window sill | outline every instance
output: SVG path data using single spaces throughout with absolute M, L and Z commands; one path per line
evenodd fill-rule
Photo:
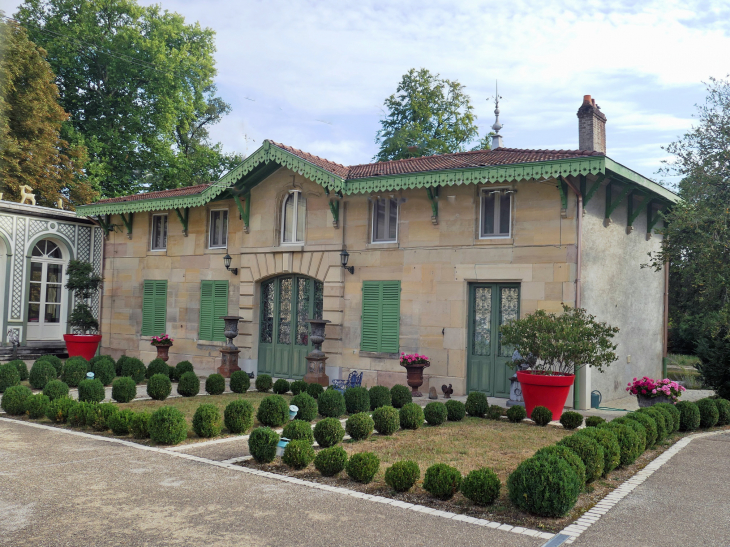
M 397 353 L 388 353 L 374 352 L 360 351 L 359 356 L 363 357 L 379 359 L 394 359 L 396 360 L 400 359 L 400 354 L 396 352 Z
M 366 249 L 399 249 L 399 244 L 396 240 L 391 242 L 372 242 L 366 244 Z
M 209 248 L 205 249 L 204 253 L 207 254 L 222 254 L 227 252 L 227 248 L 223 247 L 217 248 L 219 247 L 214 247 L 216 248 Z
M 300 252 L 304 250 L 304 243 L 282 243 L 278 248 L 280 252 Z
M 210 349 L 219 348 L 225 346 L 227 342 L 211 341 L 198 341 L 196 345 L 197 349 Z
M 488 246 L 501 245 L 514 245 L 514 238 L 480 238 L 475 240 L 475 245 L 484 245 Z

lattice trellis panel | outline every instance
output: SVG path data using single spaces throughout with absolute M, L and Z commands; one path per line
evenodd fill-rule
M 4 215 L 0 215 L 0 230 L 4 231 L 12 240 L 13 237 L 13 218 L 9 216 Z
M 28 234 L 29 239 L 33 237 L 40 232 L 48 230 L 48 221 L 31 220 L 29 227 L 29 236 Z
M 76 236 L 75 238 L 76 230 L 76 226 L 71 224 L 62 223 L 58 225 L 58 232 L 66 237 L 71 243 L 75 248 L 76 244 Z
M 101 228 L 94 228 L 93 235 L 93 254 L 92 263 L 95 273 L 101 274 L 102 266 L 102 244 L 103 236 Z M 99 293 L 97 292 L 92 298 L 91 306 L 94 317 L 98 320 L 100 319 L 99 308 Z
M 81 226 L 78 230 L 78 239 L 77 252 L 78 260 L 90 262 L 91 248 L 91 227 Z
M 16 228 L 17 237 L 16 240 L 13 265 L 13 279 L 11 305 L 11 319 L 20 319 L 22 310 L 23 278 L 24 253 L 26 225 L 26 219 L 22 218 L 18 218 Z

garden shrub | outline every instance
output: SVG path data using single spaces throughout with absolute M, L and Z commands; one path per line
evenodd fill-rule
M 210 395 L 221 395 L 225 390 L 225 379 L 221 374 L 215 373 L 209 376 L 208 376 L 205 382 L 205 391 Z
M 300 440 L 291 440 L 285 448 L 282 460 L 288 466 L 298 470 L 306 468 L 315 458 L 315 452 L 310 442 L 302 439 Z
M 581 430 L 575 434 L 586 436 L 593 439 L 603 448 L 604 455 L 603 477 L 618 467 L 621 461 L 621 451 L 617 437 L 616 432 L 606 428 L 591 427 Z
M 124 365 L 125 362 L 130 358 L 125 355 L 121 355 L 117 361 L 116 359 L 116 375 L 118 376 L 122 376 L 122 369 Z
M 136 396 L 136 385 L 133 379 L 129 377 L 117 377 L 112 383 L 112 399 L 120 403 L 126 403 L 132 401 Z
M 446 500 L 452 498 L 455 493 L 459 491 L 461 485 L 462 479 L 461 473 L 454 467 L 442 463 L 438 463 L 431 466 L 427 469 L 424 477 L 423 488 L 433 496 L 439 499 Z
M 172 371 L 174 381 L 179 381 L 183 374 L 190 372 L 194 372 L 194 366 L 189 360 L 185 360 L 180 362 L 176 365 Z
M 88 360 L 87 362 L 83 357 L 78 356 L 67 359 L 62 370 L 61 378 L 69 387 L 77 387 L 82 380 L 86 378 L 86 375 L 89 370 Z
M 663 411 L 667 414 L 671 416 L 672 420 L 671 421 L 672 426 L 671 432 L 678 432 L 680 425 L 680 420 L 681 414 L 674 404 L 668 403 L 660 403 L 653 406 L 661 411 Z
M 601 424 L 606 423 L 606 421 L 604 418 L 597 416 L 589 416 L 585 418 L 585 424 L 587 428 L 590 427 L 595 427 Z
M 10 363 L 0 365 L 0 394 L 10 387 L 17 386 L 21 383 L 20 375 L 16 366 Z
M 88 421 L 90 423 L 94 421 L 94 416 L 96 404 L 89 402 L 80 402 L 69 409 L 67 417 L 67 423 L 73 427 L 85 427 Z
M 669 434 L 672 430 L 672 424 L 668 425 L 664 413 L 659 409 L 651 407 L 639 409 L 638 413 L 646 415 L 652 418 L 655 422 L 657 429 L 656 443 L 662 442 Z
M 136 384 L 142 383 L 146 376 L 146 368 L 143 362 L 138 358 L 124 356 L 117 363 L 122 362 L 119 376 L 123 376 L 130 377 L 134 380 Z
M 87 416 L 86 425 L 91 427 L 98 431 L 104 431 L 109 429 L 108 421 L 110 420 L 113 415 L 119 412 L 118 406 L 112 403 L 102 403 L 98 404 L 90 403 L 86 403 L 89 404 Z
M 487 411 L 486 418 L 494 420 L 500 420 L 504 409 L 498 405 L 490 405 Z
M 193 370 L 184 373 L 180 378 L 177 388 L 178 394 L 184 397 L 192 397 L 198 395 L 200 388 L 200 380 Z
M 392 406 L 391 392 L 386 386 L 374 386 L 368 390 L 370 405 L 370 410 L 373 411 L 383 406 Z
M 420 477 L 420 468 L 416 462 L 408 460 L 405 460 L 396 462 L 385 471 L 385 483 L 397 492 L 405 492 L 411 489 L 416 482 Z
M 100 380 L 95 378 L 93 379 L 85 379 L 80 382 L 78 388 L 78 400 L 82 402 L 87 402 L 100 403 L 106 398 L 104 386 Z
M 626 425 L 632 429 L 633 429 L 639 439 L 639 451 L 638 455 L 641 455 L 646 449 L 647 435 L 646 428 L 640 423 L 625 416 L 617 418 L 615 418 L 611 423 L 621 424 Z
M 51 362 L 38 360 L 32 365 L 29 375 L 29 382 L 32 388 L 37 389 L 43 389 L 48 382 L 57 379 L 58 375 L 55 367 Z
M 346 413 L 346 407 L 345 400 L 342 394 L 333 389 L 334 390 L 327 390 L 320 394 L 317 400 L 318 412 L 322 417 L 329 417 L 338 418 Z
M 314 466 L 322 475 L 328 477 L 333 476 L 341 472 L 345 468 L 347 461 L 347 453 L 342 447 L 336 446 L 332 446 L 330 447 L 319 450 L 314 460 Z
M 39 419 L 45 416 L 46 410 L 50 400 L 47 396 L 41 393 L 38 393 L 27 398 L 25 402 L 25 410 L 31 419 Z
M 61 423 L 65 423 L 68 418 L 68 413 L 71 408 L 79 403 L 71 398 L 69 397 L 60 397 L 50 402 L 46 410 L 46 416 L 52 421 Z
M 604 453 L 602 448 L 599 443 L 590 437 L 577 435 L 570 435 L 562 439 L 556 444 L 564 446 L 570 449 L 578 455 L 584 463 L 586 472 L 586 483 L 590 483 L 596 480 L 602 476 L 604 468 Z
M 47 383 L 43 389 L 43 394 L 47 396 L 51 401 L 57 398 L 69 395 L 69 386 L 60 380 L 52 380 Z
M 701 419 L 700 411 L 698 407 L 695 403 L 688 401 L 681 401 L 674 406 L 680 411 L 680 424 L 679 431 L 693 431 L 699 428 Z
M 326 448 L 331 447 L 341 442 L 345 435 L 345 431 L 338 419 L 332 418 L 325 418 L 316 424 L 313 431 L 314 437 L 317 442 L 321 447 Z
M 318 408 L 317 401 L 305 391 L 303 391 L 291 399 L 290 404 L 299 408 L 295 418 L 309 422 L 313 421 L 317 417 Z
M 400 415 L 398 410 L 391 406 L 385 406 L 377 408 L 372 415 L 375 429 L 380 435 L 391 435 L 397 431 L 400 427 Z
M 353 440 L 358 441 L 368 438 L 372 433 L 374 429 L 374 421 L 367 412 L 362 412 L 351 415 L 347 420 L 345 428 L 346 432 Z
M 400 426 L 404 429 L 408 429 L 415 430 L 419 428 L 423 425 L 424 417 L 424 413 L 422 407 L 416 403 L 407 403 L 399 410 Z
M 471 392 L 468 396 L 465 405 L 466 413 L 474 417 L 485 417 L 489 407 L 487 398 L 485 394 L 480 392 Z
M 254 422 L 254 409 L 252 404 L 248 401 L 242 399 L 238 399 L 231 402 L 225 407 L 224 414 L 224 424 L 228 432 L 236 434 L 244 433 L 252 427 Z
M 646 447 L 648 449 L 652 448 L 656 443 L 658 439 L 658 425 L 654 418 L 646 413 L 638 412 L 632 412 L 625 415 L 625 418 L 636 421 L 645 427 L 647 440 Z
M 631 465 L 638 458 L 641 453 L 641 441 L 637 433 L 631 428 L 625 424 L 615 423 L 613 421 L 602 425 L 598 428 L 606 428 L 615 434 L 620 450 L 620 467 L 625 467 Z
M 403 385 L 397 384 L 392 387 L 390 391 L 391 399 L 391 403 L 393 407 L 399 409 L 403 407 L 404 405 L 412 402 L 412 394 L 410 389 Z
M 123 436 L 130 433 L 130 424 L 135 414 L 132 410 L 124 409 L 112 415 L 107 422 L 113 434 L 119 436 Z
M 498 477 L 491 469 L 485 467 L 480 469 L 471 471 L 462 482 L 460 489 L 463 495 L 477 505 L 491 505 L 499 496 L 501 487 L 501 483 Z
M 279 394 L 283 395 L 289 392 L 290 386 L 289 382 L 285 379 L 277 379 L 273 385 L 273 391 L 275 394 Z
M 314 437 L 311 425 L 309 422 L 295 419 L 288 422 L 283 428 L 282 437 L 292 440 L 302 440 L 306 441 L 311 445 L 314 441 Z
M 100 380 L 104 386 L 110 385 L 114 379 L 116 375 L 115 362 L 109 358 L 102 356 L 102 359 L 96 359 L 96 357 L 89 362 L 90 371 L 94 373 L 94 378 Z
M 523 511 L 540 516 L 551 517 L 559 517 L 565 515 L 575 504 L 582 487 L 578 476 L 567 462 L 554 455 L 543 456 L 524 460 L 510 475 L 507 482 L 509 497 L 513 504 Z
M 150 437 L 149 428 L 149 423 L 151 418 L 151 414 L 147 412 L 135 412 L 130 421 L 129 428 L 130 432 L 135 439 L 145 439 Z
M 666 426 L 667 436 L 671 435 L 674 431 L 675 421 L 675 417 L 673 412 L 663 404 L 658 404 L 651 407 L 652 409 L 660 412 L 664 418 L 664 421 Z M 668 406 L 675 406 L 672 404 Z
M 560 423 L 563 425 L 564 429 L 571 430 L 577 429 L 583 422 L 583 417 L 580 413 L 572 411 L 566 411 L 568 412 L 563 412 L 560 418 Z
M 249 452 L 258 463 L 270 463 L 276 458 L 276 448 L 280 437 L 275 431 L 267 427 L 258 427 L 252 431 L 248 441 Z
M 447 414 L 448 421 L 459 421 L 463 420 L 466 414 L 466 411 L 464 403 L 454 400 L 450 400 L 445 403 Z
M 353 387 L 346 389 L 344 395 L 346 407 L 346 412 L 351 415 L 370 411 L 370 397 L 367 389 L 363 387 Z
M 530 417 L 538 426 L 547 426 L 550 421 L 552 421 L 553 416 L 551 411 L 545 407 L 541 406 L 536 406 L 533 410 Z
M 89 366 L 91 371 L 93 372 L 93 368 L 95 364 L 102 360 L 107 360 L 111 361 L 115 368 L 115 376 L 116 374 L 116 362 L 111 355 L 96 355 L 89 360 Z
M 20 381 L 24 381 L 28 380 L 29 375 L 29 371 L 27 366 L 25 362 L 21 359 L 16 359 L 8 362 L 7 365 L 14 365 L 17 370 L 20 377 Z
M 323 386 L 317 383 L 311 383 L 307 385 L 306 392 L 312 397 L 316 400 L 320 394 L 324 392 Z
M 540 449 L 534 455 L 535 458 L 552 456 L 556 456 L 568 463 L 577 476 L 582 490 L 586 483 L 586 467 L 581 458 L 571 449 L 564 445 L 555 444 L 547 446 Z
M 526 410 L 524 406 L 518 405 L 514 405 L 509 408 L 507 412 L 507 417 L 510 422 L 515 423 L 519 423 L 526 418 Z
M 38 358 L 34 363 L 34 364 L 40 361 L 49 362 L 54 368 L 56 372 L 56 378 L 60 377 L 62 372 L 63 366 L 63 361 L 57 355 L 45 354 Z
M 257 391 L 262 392 L 267 392 L 272 389 L 273 385 L 273 381 L 271 376 L 266 374 L 261 374 L 256 377 L 255 382 L 255 386 Z
M 262 425 L 272 427 L 279 427 L 286 423 L 289 419 L 289 411 L 287 401 L 280 395 L 271 395 L 264 398 L 260 404 L 256 415 L 258 420 Z
M 240 370 L 232 373 L 230 377 L 230 388 L 232 392 L 237 393 L 243 393 L 247 392 L 250 387 L 250 378 L 245 371 Z
M 193 429 L 198 436 L 202 438 L 208 438 L 220 435 L 223 425 L 223 421 L 219 410 L 217 406 L 213 404 L 201 404 L 195 411 L 192 422 Z
M 363 452 L 352 455 L 346 463 L 346 472 L 351 479 L 364 484 L 370 483 L 379 469 L 380 465 L 380 460 L 373 452 Z
M 8 415 L 21 415 L 25 413 L 26 400 L 32 396 L 32 391 L 26 386 L 14 385 L 7 388 L 3 394 L 0 406 Z M 17 369 L 13 366 L 13 369 L 17 375 Z
M 438 426 L 447 421 L 448 415 L 447 407 L 443 403 L 437 402 L 430 402 L 425 407 L 423 411 L 424 417 L 430 426 Z
M 296 380 L 290 384 L 290 389 L 291 393 L 295 396 L 303 392 L 306 392 L 308 384 L 302 380 Z
M 725 399 L 719 398 L 714 400 L 714 402 L 717 407 L 718 411 L 718 420 L 716 425 L 719 426 L 730 425 L 730 401 Z
M 715 426 L 719 419 L 719 413 L 718 408 L 713 399 L 707 398 L 699 400 L 695 403 L 699 409 L 700 415 L 700 428 L 709 428 Z
M 165 361 L 160 358 L 154 358 L 149 364 L 146 371 L 145 376 L 149 380 L 153 375 L 158 374 L 162 374 L 170 378 L 170 368 Z
M 148 423 L 148 429 L 151 440 L 158 444 L 176 445 L 183 441 L 187 438 L 187 433 L 188 427 L 183 413 L 175 407 L 169 406 L 163 406 L 152 413 Z
M 170 394 L 172 390 L 172 384 L 168 376 L 161 374 L 155 374 L 148 380 L 146 393 L 154 400 L 165 400 Z

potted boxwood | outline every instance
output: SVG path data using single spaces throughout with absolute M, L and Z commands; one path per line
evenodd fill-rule
M 94 357 L 102 336 L 96 333 L 99 327 L 98 320 L 94 317 L 88 302 L 91 297 L 98 293 L 102 283 L 102 277 L 94 271 L 92 264 L 83 261 L 71 260 L 68 266 L 68 279 L 65 285 L 75 296 L 75 306 L 69 318 L 69 325 L 82 334 L 63 334 L 69 357 L 81 356 L 88 360 Z
M 614 352 L 617 346 L 611 341 L 619 329 L 597 321 L 582 308 L 572 308 L 563 304 L 563 314 L 557 314 L 539 310 L 532 314 L 504 325 L 500 329 L 503 345 L 512 347 L 522 355 L 529 355 L 534 362 L 530 370 L 517 371 L 517 378 L 520 383 L 528 417 L 536 406 L 544 406 L 551 410 L 554 421 L 560 418 L 571 386 L 575 378 L 575 371 L 589 365 L 601 372 L 618 358 Z

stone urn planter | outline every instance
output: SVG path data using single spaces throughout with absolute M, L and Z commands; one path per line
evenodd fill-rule
M 227 340 L 227 344 L 220 349 L 222 365 L 216 371 L 225 378 L 230 378 L 232 373 L 241 370 L 238 364 L 240 350 L 233 343 L 233 339 L 238 336 L 238 323 L 244 318 L 237 316 L 224 316 L 219 317 L 224 320 L 224 335 Z
M 306 321 L 311 324 L 311 332 L 310 339 L 314 347 L 312 351 L 306 356 L 307 364 L 307 371 L 303 379 L 306 383 L 317 383 L 325 387 L 329 386 L 329 378 L 325 371 L 327 357 L 325 353 L 321 350 L 321 346 L 325 339 L 325 326 L 331 321 L 319 319 L 310 319 Z
M 166 362 L 168 361 L 169 357 L 169 349 L 173 344 L 173 339 L 167 334 L 162 334 L 158 336 L 153 336 L 151 343 L 152 346 L 156 347 L 157 353 L 157 358 L 161 359 Z
M 642 394 L 638 394 L 637 397 L 638 404 L 640 408 L 650 407 L 657 404 L 664 403 L 669 403 L 673 404 L 673 400 L 668 396 L 663 394 L 650 397 Z
M 423 384 L 423 369 L 430 366 L 430 362 L 426 356 L 417 354 L 409 354 L 401 353 L 400 365 L 407 369 L 407 383 L 409 387 L 411 387 L 413 397 L 421 397 L 423 396 L 419 389 Z

